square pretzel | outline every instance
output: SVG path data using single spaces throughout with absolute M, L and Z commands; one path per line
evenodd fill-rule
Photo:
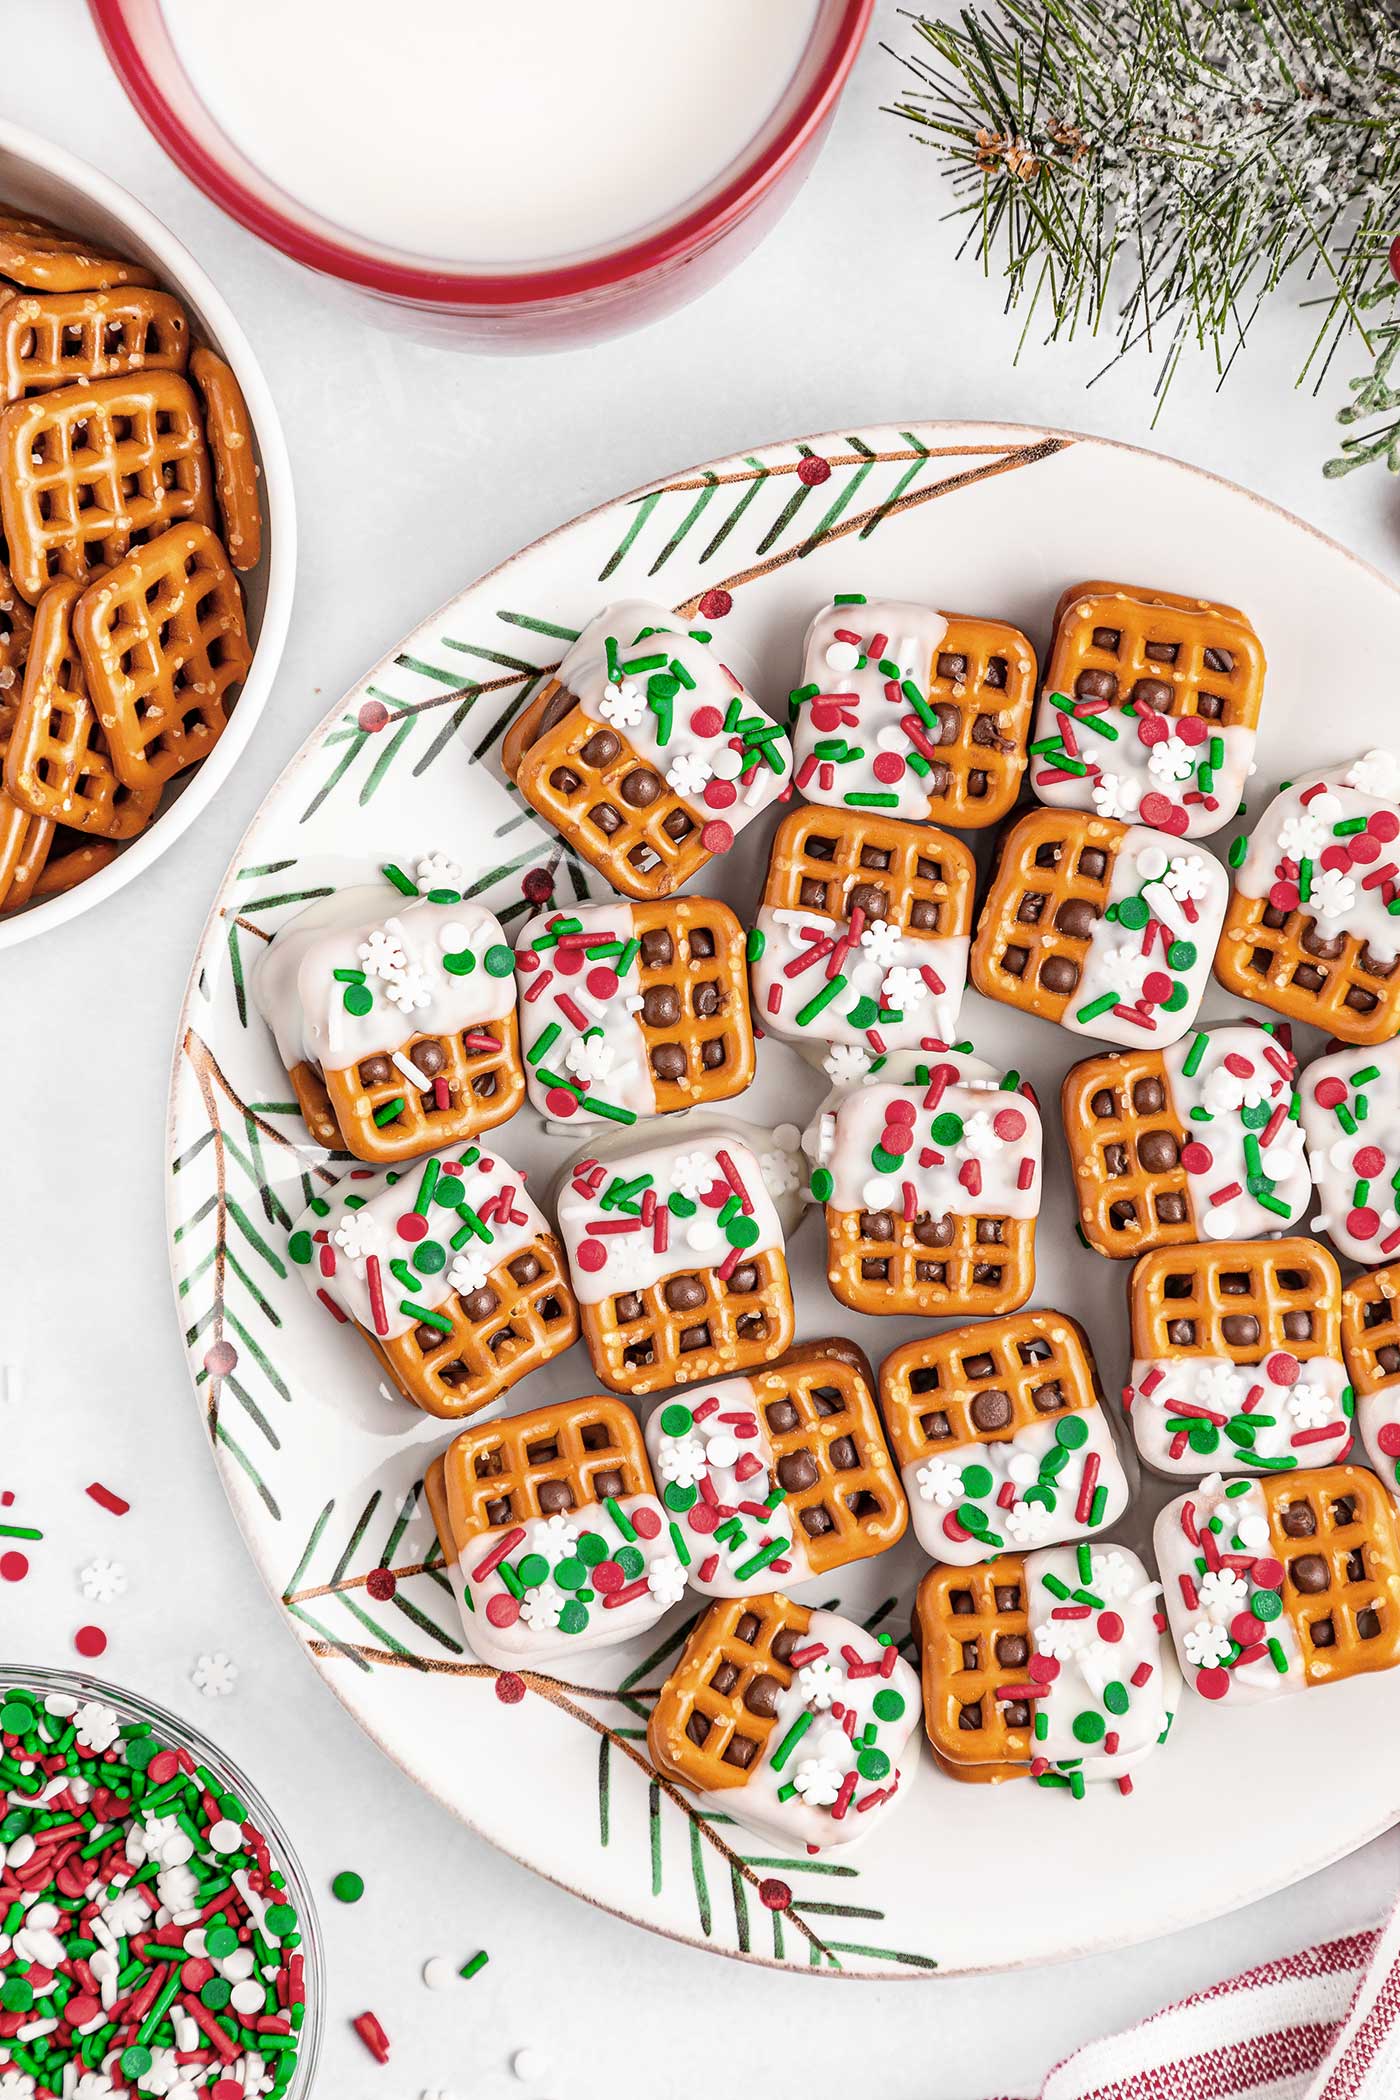
M 1035 685 L 1035 656 L 1027 637 L 1004 622 L 934 612 L 925 606 L 844 595 L 817 613 L 806 638 L 801 684 L 790 694 L 797 786 L 810 803 L 976 829 L 999 821 L 1015 801 L 1026 760 L 1026 740 Z
M 1056 1312 L 1031 1311 L 919 1338 L 894 1351 L 880 1366 L 880 1406 L 913 1514 L 915 1534 L 931 1558 L 964 1566 L 1017 1545 L 1058 1543 L 1104 1530 L 1128 1507 L 1129 1485 L 1102 1395 L 1088 1338 L 1077 1322 Z
M 648 1751 L 659 1774 L 698 1795 L 701 1809 L 723 1812 L 775 1843 L 814 1852 L 862 1838 L 906 1794 L 917 1770 L 915 1735 L 922 1710 L 918 1680 L 888 1633 L 878 1635 L 830 1610 L 801 1607 L 779 1593 L 720 1599 L 699 1619 L 654 1705 L 647 1732 Z
M 790 811 L 776 830 L 751 947 L 754 1004 L 764 1029 L 802 1046 L 863 1045 L 872 1057 L 900 1049 L 943 1050 L 954 1036 L 965 983 L 975 870 L 969 848 L 946 832 L 868 812 L 805 807 Z
M 1133 1362 L 1125 1397 L 1140 1455 L 1155 1471 L 1198 1475 L 1226 1464 L 1243 1470 L 1278 1473 L 1334 1464 L 1346 1456 L 1352 1437 L 1351 1393 L 1341 1356 L 1341 1282 L 1335 1259 L 1312 1239 L 1285 1238 L 1274 1241 L 1238 1241 L 1153 1249 L 1136 1262 L 1128 1284 Z
M 1036 722 L 1032 782 L 1042 801 L 1140 821 L 1178 838 L 1205 837 L 1228 821 L 1239 803 L 1249 771 L 1263 694 L 1265 659 L 1259 640 L 1246 616 L 1228 605 L 1134 586 L 1092 581 L 1068 588 L 1057 606 L 1053 641 Z
M 1400 1496 L 1400 1266 L 1398 1262 L 1361 1274 L 1345 1286 L 1342 1296 L 1342 1349 L 1347 1372 L 1357 1395 L 1357 1424 L 1368 1458 L 1395 1495 Z
M 778 1363 L 653 1405 L 644 1424 L 647 1447 L 662 1488 L 662 1500 L 690 1542 L 690 1585 L 706 1596 L 737 1596 L 799 1584 L 817 1575 L 882 1552 L 903 1534 L 908 1512 L 876 1409 L 872 1367 L 855 1345 L 833 1339 L 799 1345 Z
M 1304 1157 L 1293 1056 L 1265 1027 L 1243 1023 L 1199 1029 L 1163 1051 L 1144 1048 L 1094 1056 L 1069 1068 L 1061 1087 L 1062 1114 L 1083 1233 L 1090 1246 L 1110 1258 L 1129 1258 L 1156 1246 L 1188 1243 L 1214 1237 L 1249 1238 L 1287 1229 L 1301 1218 L 1311 1202 L 1312 1184 Z
M 1395 1666 L 1400 1659 L 1400 1546 L 1393 1506 L 1375 1475 L 1360 1467 L 1339 1465 L 1290 1476 L 1227 1480 L 1216 1474 L 1167 1505 L 1157 1517 L 1154 1538 L 1171 1628 L 1184 1675 L 1201 1697 L 1249 1704 Z
M 1176 1040 L 1191 1024 L 1208 980 L 1211 956 L 1224 912 L 1228 886 L 1224 870 L 1210 855 L 1190 852 L 1146 829 L 1075 810 L 1038 809 L 1023 815 L 1003 838 L 971 950 L 971 981 L 982 994 L 1082 1033 L 1136 1046 L 1161 1047 Z
M 1308 1162 L 1319 1202 L 1313 1228 L 1325 1230 L 1341 1254 L 1362 1265 L 1384 1263 L 1400 1258 L 1400 1042 L 1339 1049 L 1310 1063 L 1300 1085 L 1301 1118 L 1306 1137 Z
M 210 471 L 199 407 L 185 378 L 176 371 L 158 370 L 98 380 L 13 402 L 0 413 L 0 508 L 15 582 L 32 603 L 58 575 L 84 583 L 121 561 L 129 551 L 182 521 L 213 525 Z
M 168 294 L 141 286 L 45 293 L 17 290 L 0 299 L 0 400 L 11 402 L 63 386 L 154 370 L 184 372 L 189 358 L 189 329 L 183 307 Z
M 541 913 L 521 929 L 515 950 L 528 1095 L 542 1114 L 575 1122 L 621 1123 L 733 1098 L 749 1086 L 755 1069 L 744 932 L 733 912 L 715 899 L 685 897 L 642 903 L 615 902 Z

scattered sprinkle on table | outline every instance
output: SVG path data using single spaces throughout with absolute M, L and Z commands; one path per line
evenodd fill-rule
M 74 1633 L 73 1644 L 77 1652 L 85 1658 L 91 1659 L 101 1656 L 107 1647 L 107 1635 L 95 1625 L 88 1624 L 79 1627 Z
M 185 1749 L 165 1746 L 146 1722 L 126 1721 L 105 1701 L 9 1687 L 0 1696 L 0 1781 L 7 1809 L 0 1821 L 0 1904 L 10 1961 L 0 1993 L 0 2089 L 40 2100 L 59 2094 L 159 2093 L 173 2100 L 280 2100 L 294 2077 L 305 2010 L 299 1923 L 264 1839 L 226 1783 Z
M 515 2077 L 524 2082 L 536 2081 L 547 2075 L 550 2068 L 550 2060 L 544 2052 L 532 2047 L 524 2047 L 513 2054 L 511 2061 L 511 2069 Z
M 222 1650 L 210 1655 L 205 1653 L 199 1656 L 191 1673 L 191 1681 L 197 1690 L 207 1697 L 227 1696 L 233 1692 L 238 1676 L 238 1668 Z
M 471 1980 L 481 1969 L 485 1967 L 489 1959 L 488 1952 L 482 1950 L 473 1955 L 462 1967 L 459 1972 L 460 1976 L 465 1980 Z
M 130 1503 L 100 1483 L 91 1483 L 86 1490 L 87 1495 L 110 1513 L 119 1516 L 129 1513 Z
M 362 1877 L 352 1870 L 342 1870 L 335 1875 L 331 1885 L 333 1895 L 341 1902 L 351 1904 L 358 1902 L 363 1897 L 365 1884 Z
M 452 1960 L 442 1954 L 427 1958 L 422 1967 L 422 1979 L 426 1987 L 433 1990 L 441 1990 L 451 1987 L 458 1979 L 458 1971 Z
M 82 1593 L 89 1602 L 110 1603 L 125 1593 L 129 1582 L 123 1564 L 98 1557 L 82 1568 L 79 1577 Z
M 389 2040 L 380 2022 L 373 2013 L 366 2011 L 353 2020 L 352 2025 L 366 2048 L 380 2064 L 385 2064 L 389 2061 L 390 2047 Z

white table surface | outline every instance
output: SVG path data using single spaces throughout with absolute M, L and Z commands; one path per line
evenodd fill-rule
M 885 0 L 818 170 L 767 244 L 699 304 L 630 339 L 544 359 L 493 360 L 413 345 L 241 231 L 191 187 L 148 136 L 108 70 L 80 0 L 4 0 L 0 111 L 96 161 L 158 213 L 201 259 L 242 317 L 281 408 L 296 477 L 303 543 L 290 643 L 270 706 L 241 765 L 213 808 L 138 884 L 76 924 L 0 959 L 0 1062 L 8 1111 L 0 1187 L 0 1351 L 15 1397 L 0 1406 L 0 1486 L 17 1494 L 10 1516 L 45 1528 L 27 1581 L 0 1585 L 0 1659 L 71 1663 L 73 1629 L 95 1618 L 111 1635 L 103 1669 L 218 1733 L 279 1808 L 320 1891 L 330 1966 L 327 2046 L 318 2091 L 345 2100 L 520 2094 L 508 2057 L 528 2044 L 553 2058 L 538 2100 L 689 2099 L 709 2062 L 758 2061 L 750 2032 L 825 2068 L 832 2090 L 853 2074 L 895 2100 L 960 2100 L 1030 2091 L 1070 2049 L 1216 1977 L 1377 1916 L 1395 1887 L 1400 1832 L 1316 1878 L 1211 1926 L 1111 1957 L 1017 1977 L 883 1985 L 809 1980 L 708 1957 L 619 1923 L 533 1877 L 452 1822 L 371 1747 L 301 1656 L 260 1585 L 218 1487 L 178 1346 L 162 1236 L 163 1131 L 172 1034 L 189 960 L 216 880 L 274 776 L 331 700 L 422 614 L 514 548 L 596 501 L 660 473 L 770 438 L 886 420 L 966 416 L 1055 423 L 1154 445 L 1255 487 L 1393 572 L 1400 552 L 1400 488 L 1376 469 L 1335 484 L 1319 476 L 1344 372 L 1321 403 L 1290 390 L 1308 322 L 1283 313 L 1263 324 L 1224 396 L 1188 366 L 1152 435 L 1149 368 L 1141 361 L 1084 391 L 1103 355 L 1091 346 L 1011 354 L 1020 325 L 953 250 L 933 161 L 880 108 L 900 79 L 877 39 L 910 40 L 892 0 Z M 122 1559 L 131 1587 L 117 1605 L 85 1605 L 76 1572 L 96 1552 Z M 421 1985 L 425 1957 L 491 1952 L 477 1980 L 442 1994 Z M 241 1669 L 234 1696 L 208 1701 L 188 1680 L 196 1656 L 223 1648 Z M 394 2044 L 389 2069 L 374 2066 L 347 2023 L 370 2007 Z M 327 1883 L 343 1865 L 363 1873 L 368 1894 L 353 1910 L 332 1901 Z M 130 1496 L 131 1516 L 108 1518 L 81 1491 L 95 1477 Z M 929 1903 L 972 1900 L 942 1887 L 929 1861 Z

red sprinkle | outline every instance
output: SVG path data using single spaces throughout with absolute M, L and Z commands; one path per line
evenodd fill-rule
M 130 1506 L 129 1502 L 99 1483 L 91 1483 L 86 1490 L 87 1495 L 110 1513 L 120 1516 L 128 1513 Z
M 364 2045 L 380 2064 L 388 2063 L 390 2050 L 389 2042 L 380 2022 L 372 2012 L 365 2012 L 355 2018 L 352 2024 Z

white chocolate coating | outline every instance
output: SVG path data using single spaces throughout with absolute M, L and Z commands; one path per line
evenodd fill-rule
M 1037 1697 L 1034 1755 L 1058 1769 L 1077 1767 L 1086 1781 L 1117 1779 L 1158 1745 L 1171 1723 L 1173 1687 L 1160 1605 L 1161 1589 L 1136 1554 L 1118 1544 L 1058 1545 L 1025 1556 L 1026 1603 L 1033 1654 L 1059 1667 Z
M 1334 1465 L 1346 1458 L 1351 1438 L 1351 1389 L 1344 1366 L 1334 1358 L 1286 1359 L 1298 1375 L 1276 1378 L 1277 1353 L 1254 1367 L 1236 1364 L 1226 1358 L 1200 1356 L 1133 1360 L 1130 1381 L 1130 1421 L 1141 1458 L 1153 1471 L 1169 1476 L 1196 1477 L 1218 1468 L 1222 1458 L 1238 1473 L 1280 1470 L 1277 1461 L 1290 1459 L 1298 1469 Z M 1193 1448 L 1184 1429 L 1169 1424 L 1198 1423 L 1197 1436 L 1207 1439 L 1208 1449 Z M 1310 1433 L 1325 1429 L 1330 1434 L 1312 1439 Z M 1182 1415 L 1179 1402 L 1193 1412 Z
M 1161 1510 L 1154 1528 L 1154 1548 L 1162 1579 L 1167 1613 L 1183 1676 L 1194 1689 L 1207 1671 L 1205 1696 L 1223 1697 L 1227 1703 L 1251 1703 L 1304 1689 L 1306 1681 L 1299 1638 L 1286 1612 L 1267 1605 L 1273 1616 L 1260 1621 L 1264 1629 L 1262 1652 L 1230 1666 L 1227 1658 L 1239 1648 L 1229 1632 L 1242 1612 L 1251 1612 L 1253 1596 L 1273 1594 L 1250 1581 L 1250 1564 L 1272 1554 L 1269 1520 L 1263 1492 L 1256 1482 L 1224 1479 L 1218 1471 Z M 1235 1556 L 1242 1566 L 1214 1568 L 1182 1523 L 1186 1515 L 1199 1538 L 1216 1519 L 1220 1528 L 1212 1533 L 1216 1557 Z
M 1129 1504 L 1130 1488 L 1106 1409 L 1098 1407 L 1037 1419 L 1007 1439 L 961 1443 L 944 1453 L 936 1449 L 900 1469 L 917 1539 L 930 1558 L 949 1565 L 971 1566 L 998 1551 L 1050 1546 L 1096 1534 L 1115 1523 Z M 1098 1461 L 1097 1482 L 1106 1493 L 1097 1524 L 1077 1515 L 1089 1458 Z M 1043 1460 L 1062 1448 L 1056 1436 L 1060 1423 L 1082 1424 L 1087 1439 L 1068 1452 L 1068 1461 L 1057 1471 L 1041 1477 Z M 970 1505 L 982 1511 L 986 1527 L 974 1536 L 956 1514 Z
M 653 1494 L 620 1497 L 617 1505 L 635 1536 L 629 1539 L 604 1504 L 586 1504 L 558 1516 L 526 1518 L 519 1524 L 481 1531 L 461 1551 L 456 1567 L 464 1628 L 471 1648 L 480 1659 L 500 1667 L 541 1664 L 581 1650 L 609 1646 L 648 1630 L 681 1595 L 685 1582 L 664 1512 Z M 646 1588 L 613 1608 L 594 1584 L 592 1568 L 580 1562 L 574 1549 L 585 1532 L 602 1538 L 612 1555 L 626 1550 L 641 1560 L 638 1574 L 626 1578 L 622 1589 L 645 1580 Z M 523 1534 L 506 1558 L 516 1571 L 529 1556 L 540 1556 L 550 1565 L 544 1580 L 525 1585 L 523 1599 L 516 1597 L 497 1567 L 478 1573 L 500 1541 L 518 1531 Z M 560 1617 L 583 1590 L 587 1622 L 576 1632 L 565 1631 Z M 571 1587 L 554 1580 L 561 1567 L 571 1580 Z M 643 1533 L 654 1521 L 656 1528 L 649 1537 Z M 641 1512 L 644 1530 L 636 1527 Z
M 834 919 L 815 912 L 762 905 L 754 920 L 764 946 L 751 965 L 756 1019 L 767 1032 L 796 1043 L 859 1045 L 871 1050 L 872 1033 L 890 1051 L 921 1050 L 935 1054 L 954 1038 L 966 980 L 969 939 L 966 935 L 922 937 L 898 930 L 884 921 L 871 922 L 848 948 L 849 919 Z M 844 988 L 804 1025 L 798 1017 L 827 984 L 834 940 Z M 826 956 L 789 977 L 789 966 L 824 948 Z
M 1202 1030 L 1162 1052 L 1171 1103 L 1188 1139 L 1187 1185 L 1197 1236 L 1201 1241 L 1278 1236 L 1305 1214 L 1311 1191 L 1292 1078 L 1296 1063 L 1268 1031 L 1243 1021 Z M 1249 1186 L 1256 1180 L 1255 1145 L 1260 1145 L 1258 1170 L 1270 1183 L 1267 1206 Z M 1279 1104 L 1289 1111 L 1262 1143 Z
M 560 1186 L 556 1202 L 560 1232 L 579 1304 L 600 1303 L 619 1293 L 644 1290 L 681 1271 L 720 1267 L 734 1245 L 742 1245 L 741 1259 L 784 1248 L 784 1230 L 755 1154 L 721 1125 L 717 1128 L 696 1126 L 677 1139 L 611 1155 L 596 1181 L 596 1193 L 585 1194 L 579 1184 L 593 1155 L 582 1155 Z M 725 1153 L 742 1182 L 749 1209 L 739 1206 L 725 1228 L 717 1220 L 734 1191 L 717 1155 Z M 643 1197 L 656 1199 L 651 1224 L 642 1221 Z M 592 1267 L 584 1243 L 605 1253 L 601 1266 Z M 614 1193 L 629 1185 L 633 1193 L 619 1197 Z M 741 1217 L 746 1221 L 732 1239 Z M 616 1223 L 627 1229 L 607 1230 Z
M 1301 1115 L 1312 1179 L 1318 1191 L 1319 1209 L 1311 1222 L 1314 1229 L 1326 1231 L 1339 1251 L 1361 1265 L 1377 1265 L 1400 1257 L 1400 1039 L 1377 1047 L 1350 1047 L 1319 1058 L 1308 1067 L 1300 1083 Z M 1340 1100 L 1330 1099 L 1341 1088 Z
M 717 1522 L 704 1530 L 689 1521 L 695 1510 L 675 1516 L 693 1555 L 686 1576 L 691 1589 L 706 1597 L 739 1597 L 795 1588 L 812 1575 L 803 1531 L 792 1523 L 775 1477 L 773 1448 L 753 1383 L 744 1376 L 690 1388 L 679 1399 L 655 1401 L 644 1423 L 644 1439 L 663 1500 L 668 1486 L 697 1489 L 703 1480 L 713 1492 Z M 743 1579 L 736 1573 L 769 1543 L 786 1538 L 787 1551 Z M 668 1429 L 665 1417 L 686 1414 L 692 1425 L 684 1430 Z M 772 1508 L 759 1511 L 772 1494 L 778 1498 Z
M 1174 718 L 1141 709 L 1131 714 L 1117 703 L 1074 718 L 1074 700 L 1067 701 L 1079 759 L 1089 770 L 1078 775 L 1056 765 L 1054 755 L 1033 757 L 1029 776 L 1039 800 L 1053 807 L 1082 809 L 1127 822 L 1138 821 L 1143 796 L 1163 795 L 1185 827 L 1162 832 L 1167 837 L 1198 840 L 1219 830 L 1236 812 L 1250 771 L 1256 743 L 1255 731 L 1242 725 L 1219 726 L 1200 717 Z M 1067 695 L 1041 692 L 1032 742 L 1063 738 Z M 1219 749 L 1220 764 L 1208 765 L 1213 744 Z M 1210 785 L 1202 788 L 1201 767 L 1205 766 Z
M 1395 1499 L 1400 1503 L 1400 1375 L 1396 1375 L 1391 1382 L 1371 1393 L 1358 1397 L 1356 1416 L 1358 1430 L 1370 1462 Z
M 1080 980 L 1070 995 L 1060 1022 L 1069 1030 L 1119 1044 L 1159 1049 L 1178 1040 L 1191 1026 L 1208 982 L 1229 893 L 1227 871 L 1207 852 L 1186 851 L 1160 833 L 1130 825 L 1115 854 L 1107 901 L 1109 908 L 1140 897 L 1152 914 L 1147 927 L 1132 928 L 1106 916 L 1097 921 L 1084 958 Z M 1082 1020 L 1076 1017 L 1110 994 L 1119 1006 L 1135 1007 L 1148 974 L 1165 974 L 1186 991 L 1185 1001 L 1173 1012 L 1160 1004 L 1150 1005 L 1150 1026 L 1124 1017 L 1110 1008 Z M 1167 961 L 1166 948 L 1181 941 L 1196 951 L 1188 965 L 1177 966 Z M 1150 952 L 1144 952 L 1144 939 L 1154 926 L 1164 928 L 1167 940 L 1154 933 Z
M 637 953 L 619 976 L 617 955 L 599 956 L 565 972 L 550 938 L 551 923 L 563 919 L 592 937 L 589 946 L 600 950 L 620 944 L 624 952 L 634 937 L 633 906 L 616 900 L 562 911 L 552 908 L 533 917 L 520 929 L 516 947 L 520 1029 L 529 1101 L 542 1114 L 551 1116 L 549 1072 L 597 1094 L 635 1119 L 653 1115 L 656 1105 L 655 1087 L 636 1016 L 643 1002 Z M 570 1123 L 602 1124 L 611 1120 L 580 1105 L 569 1118 Z M 583 1015 L 588 1027 L 581 1031 L 569 1008 Z
M 941 1088 L 874 1083 L 842 1091 L 834 1109 L 824 1109 L 803 1140 L 816 1169 L 826 1168 L 832 1178 L 827 1203 L 837 1212 L 901 1207 L 907 1183 L 916 1214 L 1032 1218 L 1039 1212 L 1042 1191 L 1040 1115 L 1029 1096 L 991 1081 L 956 1077 Z M 897 1164 L 879 1164 L 877 1151 L 892 1161 L 881 1140 L 894 1125 L 891 1110 L 913 1137 Z M 938 1059 L 933 1072 L 959 1068 L 957 1059 Z
M 1323 868 L 1322 856 L 1339 848 L 1338 859 L 1348 858 L 1350 833 L 1338 834 L 1335 826 L 1378 819 L 1383 833 L 1395 820 L 1400 791 L 1400 756 L 1379 748 L 1355 760 L 1302 774 L 1269 803 L 1250 837 L 1245 858 L 1234 879 L 1240 894 L 1251 899 L 1267 898 L 1278 881 L 1291 881 L 1297 889 L 1301 860 L 1312 862 L 1310 894 L 1297 908 L 1313 919 L 1322 938 L 1348 934 L 1366 943 L 1377 961 L 1388 962 L 1400 955 L 1400 913 L 1389 912 L 1385 900 L 1391 881 L 1374 880 L 1389 866 L 1400 880 L 1400 842 L 1393 836 L 1375 841 L 1379 849 L 1369 858 L 1345 867 Z
M 819 691 L 796 705 L 793 726 L 794 760 L 807 801 L 836 808 L 878 808 L 884 815 L 912 820 L 929 819 L 935 808 L 924 784 L 929 764 L 901 723 L 912 721 L 921 740 L 929 741 L 929 729 L 910 699 L 897 686 L 909 680 L 927 707 L 935 655 L 947 631 L 947 620 L 929 607 L 904 601 L 873 600 L 864 603 L 830 604 L 817 611 L 806 634 L 800 692 Z M 838 759 L 818 755 L 837 746 L 846 754 Z M 883 639 L 885 645 L 872 653 L 870 643 Z

